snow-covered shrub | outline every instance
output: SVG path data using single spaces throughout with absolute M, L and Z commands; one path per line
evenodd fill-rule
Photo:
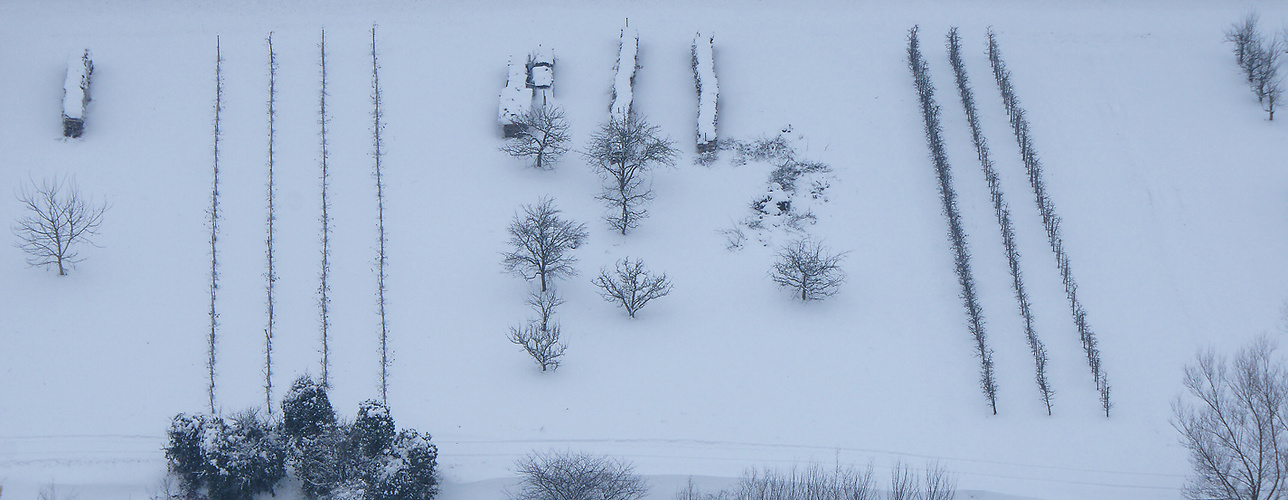
M 387 407 L 383 404 L 374 400 L 366 400 L 360 404 L 359 410 L 350 434 L 353 446 L 359 456 L 368 459 L 377 457 L 387 452 L 392 447 L 396 429 Z
M 281 405 L 283 417 L 282 427 L 286 436 L 292 439 L 317 436 L 336 424 L 336 416 L 327 396 L 325 388 L 315 382 L 309 376 L 300 376 L 293 384 Z
M 206 418 L 203 414 L 190 416 L 182 413 L 174 417 L 167 433 L 168 443 L 164 449 L 169 472 L 179 479 L 181 488 L 188 492 L 195 492 L 201 487 L 205 472 L 206 462 L 203 454 L 202 447 Z
M 273 487 L 285 476 L 284 458 L 285 454 L 281 441 L 268 421 L 261 419 L 255 411 L 246 411 L 228 420 L 220 419 L 205 427 L 203 435 L 203 450 L 206 462 L 210 465 L 205 482 L 209 498 L 213 500 L 250 500 L 256 494 L 272 491 Z
M 638 65 L 637 61 L 638 45 L 638 32 L 631 28 L 623 28 L 620 35 L 619 54 L 615 70 L 615 77 L 612 92 L 612 103 L 610 107 L 610 115 L 612 119 L 624 121 L 631 111 L 633 96 L 633 84 Z
M 212 500 L 249 500 L 258 493 L 269 492 L 285 475 L 284 461 L 285 453 L 282 441 L 269 422 L 262 419 L 253 411 L 247 411 L 228 420 L 218 417 L 177 415 L 168 432 L 169 441 L 165 449 L 169 471 L 180 480 L 180 487 L 191 497 L 203 496 Z
M 698 105 L 696 139 L 697 151 L 704 158 L 713 159 L 717 148 L 717 105 L 719 88 L 714 69 L 713 35 L 697 33 L 692 45 L 692 65 L 695 77 L 695 84 L 698 96 Z
M 576 499 L 613 500 L 635 500 L 644 496 L 648 490 L 645 481 L 634 473 L 633 467 L 630 463 L 609 457 L 592 455 L 584 453 L 564 452 L 541 453 L 537 452 L 520 459 L 515 466 L 524 479 L 511 495 L 511 500 L 555 500 Z
M 432 498 L 438 493 L 437 460 L 437 446 L 431 443 L 431 435 L 421 434 L 411 429 L 404 429 L 395 438 L 390 449 L 383 462 L 375 472 L 375 476 L 366 492 L 365 500 L 427 500 Z
M 90 100 L 90 85 L 93 65 L 87 48 L 81 55 L 73 57 L 68 61 L 67 70 L 64 85 L 63 109 L 62 114 L 65 137 L 77 138 L 82 136 L 84 115 L 86 106 Z
M 827 191 L 832 185 L 831 167 L 825 163 L 800 158 L 793 145 L 796 138 L 791 140 L 783 134 L 790 132 L 790 126 L 781 133 L 769 138 L 762 138 L 748 142 L 731 138 L 720 141 L 720 148 L 735 152 L 731 163 L 736 166 L 746 165 L 750 162 L 768 163 L 774 167 L 770 172 L 765 193 L 750 201 L 750 215 L 738 224 L 754 231 L 759 241 L 766 246 L 772 245 L 771 231 L 778 229 L 790 234 L 803 233 L 807 226 L 816 222 L 815 208 L 828 201 Z M 730 249 L 738 248 L 747 235 L 742 233 L 737 245 L 729 245 Z

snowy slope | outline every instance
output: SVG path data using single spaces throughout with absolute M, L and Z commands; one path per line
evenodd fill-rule
M 620 455 L 657 480 L 653 498 L 670 498 L 681 474 L 734 478 L 747 467 L 874 462 L 880 475 L 895 460 L 937 460 L 958 474 L 961 489 L 1037 498 L 1177 498 L 1188 464 L 1168 419 L 1183 365 L 1203 346 L 1232 349 L 1258 333 L 1281 337 L 1288 245 L 1285 127 L 1266 120 L 1240 78 L 1220 32 L 1250 6 L 1220 2 L 1073 3 L 1037 6 L 1007 2 L 820 3 L 719 1 L 693 6 L 683 2 L 378 2 L 135 2 L 123 5 L 59 0 L 0 3 L 0 185 L 12 193 L 30 179 L 65 173 L 112 204 L 98 245 L 69 277 L 26 267 L 19 249 L 0 244 L 0 480 L 7 498 L 31 498 L 42 483 L 79 485 L 94 496 L 139 496 L 165 469 L 160 447 L 171 416 L 204 409 L 209 184 L 215 36 L 223 43 L 226 102 L 223 118 L 219 397 L 224 412 L 260 404 L 262 375 L 267 33 L 278 50 L 278 330 L 275 386 L 317 369 L 318 177 L 318 29 L 327 28 L 334 216 L 332 402 L 347 416 L 378 391 L 374 262 L 376 208 L 370 158 L 370 31 L 378 23 L 386 120 L 392 374 L 390 402 L 396 422 L 434 434 L 450 498 L 477 498 L 511 478 L 513 460 L 532 449 L 569 448 Z M 559 54 L 555 100 L 566 108 L 578 149 L 606 116 L 621 29 L 626 18 L 641 35 L 632 108 L 663 128 L 684 153 L 676 168 L 655 171 L 651 217 L 625 238 L 600 221 L 599 181 L 575 153 L 552 172 L 531 171 L 498 151 L 497 90 L 505 84 L 507 56 L 543 44 Z M 690 46 L 695 31 L 715 34 L 722 137 L 750 140 L 790 127 L 801 155 L 831 164 L 836 179 L 809 232 L 846 251 L 849 282 L 831 300 L 801 305 L 768 279 L 773 247 L 728 252 L 718 230 L 747 215 L 749 201 L 765 192 L 768 164 L 693 166 L 691 132 L 697 123 Z M 519 206 L 544 196 L 592 229 L 588 244 L 576 250 L 582 275 L 558 284 L 568 355 L 558 373 L 542 374 L 503 334 L 530 315 L 522 302 L 531 285 L 500 271 L 507 224 Z M 933 76 L 998 367 L 1000 416 L 992 417 L 982 398 L 905 54 L 905 32 L 917 23 Z M 993 26 L 1032 126 L 1091 322 L 1098 332 L 1116 406 L 1112 418 L 1103 418 L 983 49 L 986 27 Z M 986 187 L 952 83 L 942 36 L 959 25 L 976 98 L 1013 215 L 1040 335 L 1050 351 L 1055 416 L 1041 408 Z M 597 295 L 589 277 L 627 255 L 671 276 L 676 290 L 630 319 Z M 60 140 L 60 88 L 68 56 L 88 47 L 95 57 L 94 92 L 82 140 Z M 1288 24 L 1288 6 L 1257 4 L 1266 27 Z M 0 220 L 15 220 L 20 205 L 0 200 Z

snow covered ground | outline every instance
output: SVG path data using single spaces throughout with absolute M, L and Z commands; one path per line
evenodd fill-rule
M 654 480 L 654 499 L 668 499 L 690 474 L 717 488 L 749 467 L 873 463 L 880 478 L 894 461 L 942 463 L 978 498 L 1178 498 L 1188 466 L 1169 419 L 1183 367 L 1200 347 L 1231 350 L 1260 333 L 1281 338 L 1288 271 L 1288 135 L 1282 122 L 1268 122 L 1242 80 L 1221 31 L 1255 6 L 1268 29 L 1288 25 L 1288 4 L 1209 1 L 1017 3 L 786 1 L 443 2 L 231 1 L 209 2 L 49 0 L 0 3 L 0 193 L 52 175 L 74 175 L 83 190 L 112 203 L 96 247 L 68 277 L 25 266 L 20 249 L 0 244 L 0 484 L 5 498 L 33 498 L 40 485 L 56 483 L 87 498 L 142 498 L 164 472 L 163 433 L 174 414 L 205 409 L 209 192 L 215 37 L 222 41 L 225 78 L 218 404 L 229 412 L 261 403 L 268 32 L 278 52 L 278 324 L 274 369 L 279 389 L 303 372 L 317 373 L 318 175 L 318 30 L 327 28 L 334 253 L 332 258 L 333 404 L 346 416 L 378 392 L 374 187 L 370 155 L 370 27 L 377 23 L 386 122 L 390 321 L 394 354 L 389 400 L 396 423 L 432 433 L 439 447 L 445 499 L 496 498 L 518 457 L 534 449 L 573 449 L 621 456 Z M 509 56 L 547 45 L 558 58 L 554 99 L 566 108 L 576 148 L 606 119 L 621 29 L 627 20 L 641 34 L 632 108 L 663 128 L 684 152 L 676 168 L 655 171 L 651 216 L 627 237 L 615 235 L 601 219 L 597 178 L 575 153 L 552 172 L 533 171 L 501 153 L 495 111 Z M 828 301 L 801 304 L 769 281 L 774 246 L 727 251 L 722 234 L 766 188 L 769 164 L 694 166 L 696 112 L 690 44 L 698 31 L 715 34 L 721 138 L 754 139 L 787 129 L 801 156 L 832 165 L 834 181 L 809 233 L 844 251 L 849 282 Z M 504 335 L 526 318 L 529 284 L 500 270 L 507 225 L 520 205 L 544 196 L 592 229 L 588 244 L 576 250 L 582 275 L 558 284 L 568 354 L 558 372 L 544 374 Z M 999 377 L 999 415 L 992 416 L 982 398 L 906 57 L 906 32 L 915 23 L 934 79 Z M 1033 131 L 1113 392 L 1113 417 L 1103 416 L 983 50 L 986 27 L 994 27 Z M 1055 415 L 1041 407 L 987 190 L 954 89 L 942 37 L 959 25 L 982 121 L 1012 210 L 1039 333 L 1049 352 Z M 675 290 L 631 319 L 597 295 L 589 277 L 627 255 L 671 277 Z M 88 47 L 95 61 L 94 86 L 83 140 L 61 140 L 60 104 L 66 59 Z M 0 222 L 20 216 L 13 198 L 0 201 Z

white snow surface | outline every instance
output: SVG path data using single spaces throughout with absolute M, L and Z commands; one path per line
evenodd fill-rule
M 693 53 L 698 89 L 699 87 L 696 140 L 698 144 L 709 143 L 717 139 L 716 126 L 717 101 L 719 92 L 718 82 L 715 75 L 713 54 L 714 36 L 701 33 L 696 34 L 693 44 Z
M 378 391 L 374 184 L 371 176 L 370 27 L 377 23 L 385 128 L 391 366 L 388 402 L 396 424 L 430 433 L 439 447 L 445 499 L 499 498 L 517 458 L 533 450 L 570 449 L 621 456 L 653 481 L 652 499 L 669 499 L 688 474 L 726 485 L 748 467 L 874 463 L 879 476 L 895 461 L 942 463 L 978 498 L 1177 499 L 1189 466 L 1169 419 L 1184 367 L 1201 347 L 1230 352 L 1262 333 L 1281 340 L 1288 279 L 1288 124 L 1268 121 L 1240 75 L 1221 30 L 1255 7 L 1267 28 L 1288 25 L 1288 3 L 1193 0 L 1030 2 L 713 0 L 709 2 L 447 0 L 442 2 L 306 0 L 209 2 L 48 0 L 0 3 L 0 193 L 54 175 L 74 175 L 82 190 L 112 203 L 99 236 L 69 276 L 28 267 L 12 240 L 0 248 L 0 473 L 5 499 L 33 498 L 41 485 L 54 482 L 84 498 L 142 498 L 164 472 L 163 434 L 175 413 L 205 411 L 209 206 L 216 35 L 223 46 L 225 94 L 222 116 L 218 400 L 224 414 L 261 404 L 268 32 L 277 51 L 277 335 L 274 346 L 276 399 L 301 372 L 318 373 L 318 29 L 327 28 L 332 180 L 332 403 L 347 418 Z M 567 155 L 555 171 L 535 171 L 502 154 L 493 111 L 507 53 L 540 43 L 560 47 L 560 96 L 578 149 L 602 122 L 622 18 L 649 34 L 648 67 L 636 81 L 633 107 L 675 138 L 694 129 L 690 43 L 696 30 L 720 33 L 721 134 L 748 141 L 788 126 L 804 137 L 802 155 L 834 167 L 828 205 L 810 231 L 847 256 L 848 282 L 830 300 L 802 304 L 774 286 L 767 274 L 775 249 L 754 245 L 729 253 L 719 233 L 765 191 L 769 166 L 695 165 L 687 150 L 676 168 L 655 171 L 650 217 L 624 238 L 603 223 L 598 178 L 579 155 Z M 545 196 L 592 232 L 575 254 L 581 275 L 557 283 L 567 356 L 557 372 L 543 374 L 504 334 L 532 315 L 523 302 L 534 286 L 500 270 L 507 225 L 519 207 Z M 921 27 L 997 367 L 999 415 L 993 417 L 982 396 L 905 52 L 907 29 Z M 1104 418 L 984 52 L 985 29 L 994 28 L 1029 120 L 1113 392 L 1113 417 Z M 1039 333 L 1049 352 L 1055 415 L 1048 418 L 1039 401 L 985 180 L 977 164 L 942 41 L 950 26 L 960 26 L 968 71 L 1013 217 Z M 675 290 L 630 319 L 598 295 L 589 278 L 628 255 L 669 276 Z M 96 116 L 80 141 L 62 141 L 58 113 L 65 54 L 94 47 Z M 0 221 L 16 221 L 22 208 L 14 198 L 0 204 Z
M 638 39 L 638 33 L 636 29 L 627 27 L 620 31 L 618 56 L 615 76 L 613 82 L 613 100 L 610 110 L 611 115 L 618 120 L 625 120 L 631 111 L 633 96 L 633 83 L 637 69 Z

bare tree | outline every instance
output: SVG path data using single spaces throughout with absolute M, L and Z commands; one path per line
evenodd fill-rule
M 1272 35 L 1268 40 L 1257 39 L 1256 48 L 1256 89 L 1263 108 L 1269 115 L 1269 120 L 1273 121 L 1276 109 L 1282 98 L 1283 82 L 1279 72 L 1282 65 L 1283 56 L 1288 45 L 1288 33 Z
M 631 113 L 623 117 L 615 115 L 592 136 L 586 155 L 595 169 L 605 180 L 604 192 L 598 197 L 606 203 L 614 213 L 606 217 L 609 225 L 624 235 L 648 214 L 642 205 L 653 198 L 651 187 L 646 184 L 645 174 L 658 164 L 673 165 L 678 152 L 669 139 L 661 137 L 660 128 L 650 124 L 643 118 Z
M 1242 20 L 1231 25 L 1225 32 L 1226 41 L 1233 44 L 1237 62 L 1240 67 L 1245 69 L 1250 82 L 1253 78 L 1253 72 L 1249 63 L 1252 48 L 1257 38 L 1257 24 L 1259 17 L 1255 12 L 1249 14 Z
M 956 483 L 956 479 L 940 464 L 927 464 L 924 473 L 924 495 L 921 497 L 925 500 L 951 500 L 955 497 L 957 488 Z
M 520 327 L 511 327 L 508 337 L 511 342 L 522 347 L 544 371 L 554 371 L 559 367 L 560 361 L 566 349 L 566 345 L 560 341 L 560 327 L 557 323 L 544 326 L 538 321 L 533 320 Z
M 532 320 L 520 327 L 511 327 L 508 337 L 511 342 L 522 347 L 541 367 L 543 371 L 556 370 L 567 346 L 560 341 L 560 326 L 552 321 L 554 309 L 564 302 L 552 292 L 544 291 L 531 294 L 527 302 L 537 313 L 540 319 Z
M 513 157 L 530 159 L 532 167 L 542 170 L 552 169 L 559 158 L 569 150 L 568 145 L 570 140 L 569 127 L 562 109 L 558 107 L 536 106 L 519 116 L 514 124 L 521 125 L 522 132 L 509 140 L 499 149 Z
M 269 92 L 267 116 L 268 120 L 267 193 L 267 209 L 266 224 L 267 228 L 266 247 L 266 292 L 267 322 L 265 332 L 265 409 L 271 417 L 272 411 L 272 342 L 275 323 L 275 285 L 276 279 L 274 245 L 276 215 L 275 210 L 275 180 L 274 176 L 275 156 L 275 123 L 276 73 L 278 66 L 270 32 L 266 40 L 269 54 Z
M 19 239 L 18 245 L 27 255 L 27 263 L 32 266 L 56 266 L 60 277 L 66 275 L 66 269 L 83 260 L 79 255 L 78 247 L 82 244 L 94 245 L 90 238 L 97 234 L 107 207 L 105 202 L 96 204 L 80 192 L 74 181 L 57 178 L 23 187 L 18 199 L 26 207 L 26 215 L 18 220 L 12 230 Z
M 216 413 L 215 402 L 216 351 L 218 322 L 216 303 L 218 287 L 218 266 L 217 237 L 219 233 L 219 147 L 221 135 L 221 120 L 223 85 L 222 66 L 223 62 L 219 37 L 216 37 L 215 95 L 213 127 L 213 154 L 212 177 L 211 206 L 207 213 L 210 227 L 210 271 L 209 286 L 210 300 L 209 311 L 210 329 L 208 337 L 208 354 L 207 365 L 209 378 L 208 385 L 208 395 L 211 414 Z
M 327 112 L 327 76 L 325 30 L 320 33 L 319 53 L 320 57 L 320 82 L 319 105 L 320 174 L 321 186 L 320 206 L 321 210 L 320 220 L 321 224 L 321 262 L 319 278 L 318 297 L 320 320 L 319 324 L 321 341 L 321 382 L 324 387 L 329 387 L 329 339 L 330 317 L 329 313 L 330 301 L 330 258 L 331 252 L 329 237 L 331 233 L 329 212 L 330 204 L 328 199 L 329 185 L 329 175 L 328 166 L 329 152 L 327 135 L 329 120 Z
M 1210 350 L 1198 355 L 1195 363 L 1185 368 L 1184 384 L 1191 397 L 1188 401 L 1179 396 L 1173 404 L 1173 425 L 1182 435 L 1182 443 L 1190 452 L 1190 459 L 1194 472 L 1183 493 L 1187 499 L 1218 498 L 1244 500 L 1278 499 L 1283 497 L 1288 486 L 1288 424 L 1284 421 L 1288 410 L 1288 374 L 1282 362 L 1274 357 L 1275 345 L 1262 336 L 1238 352 L 1232 363 Z
M 919 500 L 922 494 L 920 485 L 912 469 L 899 461 L 894 464 L 891 469 L 891 480 L 889 494 L 887 498 L 890 500 Z
M 772 280 L 781 286 L 795 290 L 803 301 L 812 300 L 819 300 L 835 294 L 836 290 L 845 280 L 845 274 L 838 263 L 846 256 L 845 252 L 833 254 L 819 242 L 807 238 L 791 242 L 781 250 L 771 272 Z
M 380 320 L 381 392 L 381 403 L 388 404 L 387 395 L 389 368 L 391 363 L 388 342 L 388 326 L 386 306 L 386 283 L 388 263 L 386 250 L 387 240 L 385 221 L 385 205 L 384 184 L 381 159 L 384 155 L 381 133 L 383 129 L 383 116 L 381 108 L 382 96 L 378 75 L 379 63 L 378 65 L 376 38 L 376 27 L 373 23 L 372 31 L 372 77 L 373 90 L 372 94 L 373 104 L 373 163 L 377 197 L 378 216 L 377 223 L 378 242 L 377 265 L 377 298 Z
M 643 260 L 632 260 L 628 257 L 617 262 L 615 271 L 611 276 L 607 269 L 602 269 L 599 275 L 592 282 L 602 290 L 601 294 L 605 300 L 619 303 L 631 318 L 651 300 L 668 295 L 672 286 L 665 274 L 653 275 L 645 268 Z
M 570 452 L 557 452 L 543 453 L 537 452 L 520 459 L 515 466 L 524 479 L 510 496 L 512 500 L 633 500 L 641 498 L 647 493 L 648 489 L 643 479 L 636 475 L 631 464 L 610 457 Z
M 575 259 L 567 252 L 580 246 L 587 237 L 586 225 L 559 218 L 561 211 L 553 207 L 553 200 L 544 197 L 535 205 L 523 205 L 523 215 L 516 214 L 508 230 L 511 236 L 512 251 L 503 253 L 503 264 L 508 271 L 513 272 L 529 280 L 539 278 L 542 292 L 548 291 L 548 279 L 576 275 Z

